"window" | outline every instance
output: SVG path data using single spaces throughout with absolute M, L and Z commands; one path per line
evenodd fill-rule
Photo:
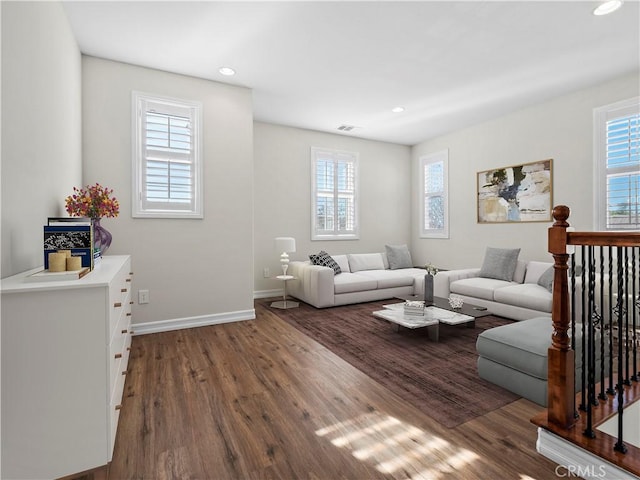
M 420 158 L 420 238 L 449 238 L 448 227 L 448 150 L 439 152 L 424 156 Z
M 133 217 L 182 218 L 203 218 L 202 181 L 202 152 L 201 143 L 202 103 L 179 100 L 133 92 L 134 137 L 133 146 L 133 186 L 132 213 Z
M 358 224 L 358 206 L 357 183 L 358 154 L 317 148 L 312 148 L 311 152 L 312 162 L 312 240 L 334 240 L 359 239 Z
M 597 230 L 640 230 L 640 96 L 632 99 L 605 106 L 594 110 L 595 190 L 595 222 Z

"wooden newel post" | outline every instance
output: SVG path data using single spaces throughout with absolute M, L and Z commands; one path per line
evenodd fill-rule
M 575 393 L 575 358 L 568 332 L 570 328 L 570 308 L 568 286 L 568 277 L 567 230 L 570 211 L 569 207 L 561 205 L 553 208 L 554 225 L 548 229 L 548 248 L 554 259 L 554 271 L 552 317 L 553 326 L 552 343 L 548 351 L 548 421 L 564 428 L 568 428 L 575 423 L 574 401 Z

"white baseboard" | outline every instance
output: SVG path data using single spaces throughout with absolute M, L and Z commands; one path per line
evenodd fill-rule
M 538 428 L 538 438 L 536 444 L 536 448 L 539 453 L 558 464 L 555 472 L 557 477 L 568 477 L 589 479 L 614 480 L 638 480 L 636 476 L 575 445 L 542 428 Z
M 134 335 L 141 335 L 190 328 L 240 321 L 255 319 L 255 309 L 206 315 L 200 316 L 140 323 L 135 323 L 131 325 Z
M 266 298 L 277 297 L 282 297 L 284 292 L 283 293 L 283 289 L 274 289 L 272 290 L 266 290 L 254 291 L 253 296 L 254 299 Z

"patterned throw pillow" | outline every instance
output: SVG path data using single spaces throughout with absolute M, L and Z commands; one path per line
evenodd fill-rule
M 310 260 L 313 265 L 318 265 L 328 267 L 334 269 L 334 275 L 341 273 L 341 269 L 339 265 L 335 261 L 326 251 L 321 251 L 317 254 L 313 254 L 309 255 Z

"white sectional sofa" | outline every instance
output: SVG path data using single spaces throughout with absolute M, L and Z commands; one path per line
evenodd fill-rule
M 540 279 L 553 264 L 549 262 L 525 261 L 518 260 L 512 281 L 493 278 L 486 278 L 481 276 L 481 268 L 472 268 L 439 272 L 434 279 L 434 296 L 447 298 L 451 293 L 462 297 L 466 301 L 473 304 L 486 307 L 493 314 L 516 320 L 524 320 L 541 316 L 551 316 L 552 294 L 549 288 L 551 283 Z
M 425 269 L 412 267 L 398 268 L 397 259 L 392 259 L 391 266 L 387 254 L 392 255 L 393 249 L 383 253 L 370 253 L 335 255 L 329 257 L 338 265 L 340 273 L 336 274 L 333 268 L 320 265 L 314 265 L 309 261 L 290 261 L 288 273 L 296 278 L 287 283 L 288 294 L 317 308 L 330 307 L 386 299 L 402 295 L 423 294 Z M 550 316 L 552 296 L 550 290 L 551 280 L 540 280 L 553 263 L 531 261 L 527 262 L 518 260 L 516 250 L 487 249 L 499 256 L 497 266 L 488 272 L 495 277 L 503 277 L 504 262 L 503 255 L 511 256 L 510 271 L 505 274 L 510 280 L 481 277 L 482 272 L 487 273 L 486 267 L 446 271 L 440 271 L 434 278 L 434 296 L 448 298 L 452 293 L 461 296 L 466 302 L 485 307 L 494 314 L 517 320 L 522 320 L 540 316 Z
M 336 274 L 332 268 L 319 265 L 312 265 L 310 261 L 290 261 L 288 273 L 296 278 L 287 283 L 287 294 L 318 308 L 323 308 L 392 298 L 399 295 L 407 295 L 423 292 L 425 269 L 411 267 L 399 268 L 391 268 L 386 253 L 362 253 L 358 254 L 332 255 L 331 258 L 339 265 L 341 273 Z

